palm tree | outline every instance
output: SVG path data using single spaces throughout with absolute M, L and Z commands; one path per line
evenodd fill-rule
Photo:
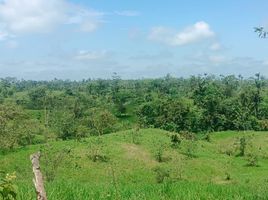
M 257 34 L 258 32 L 259 37 L 262 38 L 266 38 L 268 36 L 268 32 L 263 28 L 265 27 L 254 27 L 254 30 Z

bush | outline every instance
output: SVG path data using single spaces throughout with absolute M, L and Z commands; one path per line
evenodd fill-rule
M 51 146 L 47 144 L 42 147 L 41 148 L 41 152 L 42 158 L 41 156 L 41 161 L 43 168 L 44 174 L 47 181 L 52 181 L 56 178 L 58 171 L 59 168 L 63 165 L 67 158 L 70 154 L 71 153 L 71 149 L 70 148 L 66 148 L 59 150 L 55 149 Z
M 197 145 L 195 141 L 191 141 L 188 140 L 184 141 L 184 151 L 185 155 L 189 158 L 193 158 L 196 157 Z
M 188 131 L 181 131 L 180 134 L 184 139 L 189 140 L 196 140 L 197 139 L 196 134 L 193 133 Z
M 166 145 L 164 143 L 160 142 L 159 142 L 155 144 L 154 154 L 155 160 L 156 158 L 156 161 L 160 162 L 164 162 L 164 157 L 163 157 L 165 149 L 166 149 Z
M 257 167 L 258 165 L 258 158 L 257 154 L 251 153 L 250 152 L 247 156 L 247 166 L 253 167 Z
M 17 190 L 15 184 L 14 186 L 14 181 L 16 178 L 16 177 L 15 173 L 9 174 L 8 174 L 4 177 L 1 176 L 1 172 L 0 174 L 0 196 L 2 196 L 3 200 L 15 200 L 17 196 Z M 2 175 L 4 174 L 2 171 Z
M 94 162 L 108 162 L 109 159 L 108 158 L 104 153 L 103 147 L 104 147 L 103 141 L 102 141 L 100 137 L 99 137 L 95 139 L 90 141 L 89 148 L 89 152 L 87 153 L 87 157 Z
M 182 140 L 179 134 L 175 133 L 171 135 L 171 146 L 174 148 L 178 148 L 182 141 Z
M 95 134 L 100 136 L 104 134 L 110 133 L 114 131 L 115 131 L 115 126 L 117 122 L 117 118 L 109 111 L 108 110 L 96 109 L 91 109 L 89 112 L 91 116 L 90 116 L 89 120 L 89 124 L 90 128 L 94 130 Z
M 258 123 L 259 130 L 264 131 L 268 131 L 268 119 L 262 119 L 264 120 L 259 120 Z
M 239 156 L 244 156 L 245 155 L 245 151 L 247 143 L 246 139 L 247 138 L 243 137 L 241 138 L 240 139 L 240 144 L 239 148 L 240 152 L 239 151 Z
M 140 131 L 140 129 L 138 127 L 132 130 L 131 131 L 131 142 L 134 144 L 140 144 L 141 137 L 140 139 L 141 136 Z
M 211 142 L 211 135 L 212 134 L 209 133 L 205 134 L 204 139 L 205 141 L 210 142 Z
M 230 181 L 231 179 L 231 174 L 228 172 L 225 173 L 226 177 L 225 180 Z
M 237 156 L 245 157 L 243 156 L 245 156 L 247 147 L 250 146 L 250 138 L 245 136 L 242 137 L 237 139 L 236 143 L 233 145 L 235 145 L 237 150 L 238 150 L 238 152 Z
M 165 179 L 169 178 L 170 177 L 170 173 L 169 170 L 168 170 L 164 168 L 156 167 L 153 171 L 155 172 L 156 176 L 156 182 L 159 183 L 163 183 Z

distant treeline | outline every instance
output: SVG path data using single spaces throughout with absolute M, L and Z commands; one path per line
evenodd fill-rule
M 187 78 L 175 78 L 168 75 L 166 77 L 155 79 L 123 80 L 115 73 L 112 78 L 108 80 L 99 79 L 95 80 L 69 81 L 70 80 L 34 81 L 18 80 L 14 78 L 4 78 L 0 80 L 0 148 L 5 149 L 57 139 L 80 139 L 89 135 L 101 135 L 115 131 L 128 129 L 136 127 L 154 127 L 176 132 L 189 131 L 194 133 L 227 130 L 268 130 L 268 80 L 259 74 L 246 79 L 241 76 L 218 76 L 206 75 Z

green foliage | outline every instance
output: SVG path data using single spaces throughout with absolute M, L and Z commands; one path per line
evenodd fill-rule
M 247 144 L 246 137 L 242 137 L 241 139 L 240 137 L 239 148 L 239 154 L 237 155 L 241 156 L 244 156 L 245 154 L 245 152 Z
M 130 131 L 131 135 L 131 142 L 134 144 L 140 144 L 141 138 L 140 128 L 139 127 L 135 127 L 134 129 Z
M 249 153 L 247 156 L 247 166 L 255 167 L 258 166 L 258 155 L 252 152 L 253 153 Z
M 183 144 L 184 154 L 189 158 L 194 158 L 196 157 L 197 147 L 197 143 L 195 141 L 191 140 L 184 140 Z
M 51 149 L 50 153 L 51 162 L 58 159 L 57 154 L 68 146 L 72 148 L 70 152 L 56 169 L 54 181 L 46 181 L 45 187 L 50 200 L 64 199 L 74 199 L 81 200 L 90 198 L 95 199 L 154 199 L 158 200 L 169 199 L 241 199 L 249 200 L 254 199 L 267 199 L 268 194 L 266 169 L 268 165 L 266 154 L 268 146 L 267 141 L 268 136 L 267 132 L 250 132 L 231 131 L 211 133 L 212 144 L 199 139 L 194 141 L 198 147 L 194 159 L 188 159 L 184 150 L 185 141 L 192 141 L 183 139 L 179 149 L 170 148 L 170 137 L 172 133 L 158 129 L 139 129 L 141 136 L 139 145 L 130 144 L 130 131 L 123 131 L 101 136 L 102 142 L 101 155 L 108 155 L 109 161 L 106 163 L 101 161 L 93 162 L 88 158 L 90 142 L 98 138 L 94 136 L 85 139 L 80 142 L 75 140 L 50 142 Z M 17 200 L 35 199 L 36 197 L 32 181 L 33 176 L 29 159 L 29 155 L 39 150 L 41 145 L 32 145 L 0 156 L 0 170 L 17 172 L 16 186 L 18 185 Z M 252 145 L 247 146 L 244 158 L 222 154 L 220 150 L 233 146 L 235 140 L 244 136 L 247 137 L 251 136 Z M 167 162 L 156 162 L 154 157 L 155 141 L 160 141 L 167 144 L 164 155 L 173 158 Z M 251 151 L 258 155 L 257 167 L 247 167 L 247 156 Z M 41 170 L 45 176 L 46 165 L 43 150 L 41 160 Z M 158 172 L 154 171 L 155 168 L 160 168 Z M 53 165 L 49 165 L 51 169 Z
M 104 145 L 103 141 L 101 137 L 99 137 L 92 139 L 89 143 L 87 157 L 94 162 L 107 162 L 109 159 L 107 155 L 105 155 L 104 149 Z
M 170 173 L 169 170 L 168 170 L 164 168 L 158 167 L 157 167 L 152 170 L 155 172 L 156 178 L 156 182 L 158 183 L 162 183 L 167 179 L 170 177 Z
M 0 171 L 0 196 L 1 198 L 0 199 L 7 200 L 13 200 L 17 199 L 17 189 L 15 185 L 14 186 L 14 181 L 16 178 L 16 173 L 8 174 L 4 177 L 1 176 L 5 173 L 1 173 Z
M 80 140 L 89 135 L 101 135 L 121 130 L 134 128 L 138 123 L 142 127 L 154 127 L 173 132 L 184 132 L 199 133 L 228 130 L 268 130 L 267 120 L 268 116 L 268 80 L 258 73 L 253 77 L 245 79 L 241 76 L 221 76 L 217 77 L 212 75 L 194 76 L 187 78 L 176 78 L 169 75 L 162 78 L 155 79 L 123 80 L 115 73 L 111 79 L 106 80 L 100 79 L 96 80 L 70 81 L 55 80 L 49 81 L 29 81 L 6 78 L 0 80 L 0 103 L 1 149 L 13 149 L 17 147 L 41 142 L 40 138 L 69 140 L 74 139 Z
M 211 142 L 211 134 L 210 133 L 206 133 L 204 137 L 204 140 L 208 142 Z
M 115 129 L 115 125 L 117 121 L 117 120 L 113 114 L 107 110 L 94 109 L 90 111 L 91 115 L 91 116 L 89 119 L 89 126 L 94 130 L 97 135 L 101 136 L 101 135 L 113 132 Z
M 38 87 L 33 89 L 28 92 L 29 100 L 30 100 L 29 103 L 29 107 L 32 109 L 40 109 L 44 108 L 44 106 L 46 99 L 46 92 L 47 92 L 45 87 Z
M 166 151 L 167 146 L 164 142 L 160 141 L 158 141 L 154 143 L 154 156 L 156 160 L 156 161 L 160 162 L 164 162 L 165 160 L 164 155 L 165 149 Z
M 11 150 L 15 148 L 16 147 L 39 143 L 38 142 L 35 138 L 38 135 L 42 134 L 43 130 L 42 126 L 41 126 L 37 120 L 30 119 L 30 118 L 26 113 L 25 114 L 21 108 L 13 104 L 0 104 L 0 150 Z
M 197 139 L 196 134 L 188 131 L 182 131 L 179 133 L 181 137 L 187 140 L 189 140 L 193 141 Z
M 226 177 L 225 179 L 228 181 L 232 180 L 231 179 L 231 174 L 227 172 L 225 173 Z
M 55 149 L 52 145 L 46 144 L 41 147 L 41 161 L 42 171 L 43 171 L 45 176 L 45 180 L 49 182 L 54 181 L 60 168 L 64 165 L 67 159 L 70 155 L 71 153 L 71 149 L 69 148 Z
M 174 148 L 178 148 L 182 141 L 182 140 L 179 134 L 175 133 L 174 133 L 170 136 L 171 138 L 171 146 Z

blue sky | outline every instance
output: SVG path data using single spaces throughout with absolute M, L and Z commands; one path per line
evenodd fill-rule
M 123 78 L 135 78 L 158 77 L 164 76 L 168 73 L 174 76 L 187 76 L 207 73 L 219 75 L 238 74 L 245 76 L 252 76 L 258 72 L 268 77 L 268 39 L 260 39 L 253 31 L 253 27 L 260 26 L 268 27 L 268 0 L 224 0 L 220 1 L 204 0 L 168 0 L 164 1 L 142 0 L 33 0 L 0 0 L 0 77 L 10 76 L 27 79 L 46 80 L 56 78 L 67 79 L 100 78 L 110 78 L 115 71 Z

